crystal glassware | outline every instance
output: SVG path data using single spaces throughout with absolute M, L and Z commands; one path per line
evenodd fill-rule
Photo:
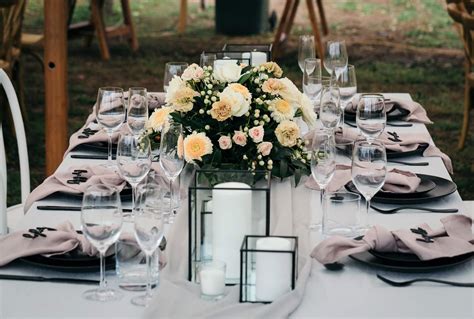
M 134 223 L 135 237 L 140 247 L 146 256 L 147 272 L 147 279 L 146 294 L 132 298 L 131 303 L 138 306 L 148 306 L 152 298 L 152 291 L 151 287 L 153 278 L 152 273 L 153 273 L 151 259 L 152 256 L 156 251 L 163 238 L 165 225 L 164 221 L 164 217 L 158 205 L 160 200 L 159 195 L 161 193 L 153 189 L 147 189 L 146 187 L 141 190 L 138 201 L 140 209 L 135 212 L 134 219 Z
M 201 292 L 201 298 L 207 300 L 218 300 L 222 298 L 224 294 L 225 288 L 226 264 L 225 262 L 216 260 L 209 261 L 203 261 L 199 266 L 199 273 Z
M 357 83 L 355 69 L 354 65 L 348 65 L 342 72 L 338 78 L 337 83 L 340 90 L 340 104 L 342 111 L 342 116 L 340 126 L 343 127 L 344 123 L 344 113 L 347 105 L 357 93 Z
M 314 130 L 310 147 L 311 157 L 311 173 L 313 178 L 320 188 L 320 203 L 322 205 L 325 189 L 333 177 L 336 167 L 336 154 L 334 136 L 332 132 L 329 133 L 325 130 Z M 318 221 L 310 226 L 311 229 L 319 229 L 321 225 L 321 221 Z M 322 214 L 324 217 L 324 207 L 322 206 Z
M 322 224 L 322 231 L 323 235 L 327 236 L 340 235 L 338 236 L 353 237 L 356 233 L 358 224 L 358 220 L 360 208 L 360 202 L 361 196 L 357 193 L 338 191 L 340 192 L 329 192 L 324 194 L 323 201 L 324 212 Z
M 303 93 L 306 94 L 311 101 L 315 112 L 318 111 L 319 107 L 319 101 L 321 93 L 322 85 L 322 83 L 321 76 L 309 75 L 307 75 L 303 83 Z
M 171 122 L 170 125 L 162 130 L 160 144 L 160 156 L 159 163 L 169 181 L 170 197 L 169 220 L 172 224 L 174 215 L 173 212 L 173 202 L 175 197 L 175 193 L 173 188 L 173 184 L 180 174 L 184 166 L 183 132 L 183 128 L 181 124 Z
M 164 81 L 164 91 L 167 92 L 169 83 L 173 78 L 175 76 L 181 76 L 186 68 L 188 67 L 188 63 L 184 62 L 169 62 L 165 64 Z
M 357 108 L 356 116 L 356 120 L 357 126 L 364 137 L 366 138 L 369 143 L 371 143 L 377 139 L 383 131 L 386 125 L 386 115 L 384 99 L 383 95 L 379 94 L 361 94 Z
M 85 299 L 97 301 L 108 301 L 117 300 L 123 297 L 122 293 L 106 287 L 105 274 L 105 255 L 108 248 L 117 241 L 120 235 L 123 221 L 121 205 L 119 193 L 117 189 L 113 187 L 101 184 L 96 184 L 88 187 L 84 193 L 81 211 L 81 218 L 82 230 L 87 240 L 99 251 L 100 257 L 100 284 L 99 288 L 85 291 L 83 295 Z
M 115 87 L 103 87 L 98 90 L 97 104 L 96 102 L 95 113 L 97 121 L 107 133 L 108 137 L 108 161 L 104 166 L 111 168 L 115 167 L 112 161 L 112 136 L 114 132 L 118 131 L 124 122 L 126 117 L 126 108 L 124 102 L 123 89 Z
M 320 111 L 320 120 L 323 125 L 327 130 L 334 131 L 338 125 L 340 121 L 341 116 L 340 99 L 340 92 L 337 86 L 330 85 L 328 86 L 323 86 L 321 94 Z
M 127 123 L 130 130 L 133 134 L 137 136 L 141 134 L 145 129 L 146 122 L 148 118 L 148 106 L 147 89 L 140 87 L 133 87 L 129 89 L 128 109 L 127 116 Z
M 314 37 L 311 35 L 302 35 L 299 37 L 298 58 L 298 64 L 300 68 L 301 72 L 304 72 L 304 63 L 307 58 L 315 58 L 315 44 Z
M 387 160 L 385 147 L 382 143 L 376 142 L 369 143 L 368 141 L 357 141 L 354 146 L 351 171 L 352 181 L 357 189 L 366 200 L 366 210 L 365 214 L 362 214 L 359 223 L 359 228 L 362 233 L 369 228 L 368 215 L 370 205 L 370 201 L 375 194 L 381 189 L 385 182 L 387 170 Z
M 308 76 L 309 77 L 317 78 L 321 79 L 321 60 L 316 58 L 308 58 L 304 60 L 303 77 L 302 83 L 303 89 L 307 83 Z
M 326 43 L 326 47 L 324 61 L 324 66 L 328 73 L 335 76 L 336 80 L 342 72 L 346 67 L 348 62 L 348 56 L 345 41 L 341 41 L 335 40 L 337 41 L 329 41 Z
M 136 212 L 137 208 L 136 202 L 137 196 L 137 186 L 144 178 L 148 173 L 151 167 L 152 162 L 151 157 L 150 140 L 145 136 L 137 137 L 131 134 L 123 134 L 120 138 L 117 147 L 117 163 L 120 174 L 132 187 L 132 215 Z
M 217 58 L 217 55 L 214 53 L 210 53 L 202 52 L 200 58 L 200 66 L 203 67 L 214 67 L 214 62 Z

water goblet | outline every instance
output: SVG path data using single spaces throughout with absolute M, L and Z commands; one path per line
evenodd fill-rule
M 342 72 L 346 67 L 348 62 L 348 56 L 345 41 L 335 40 L 337 41 L 329 41 L 326 43 L 326 47 L 324 61 L 324 66 L 328 73 L 335 76 L 336 80 Z
M 340 92 L 337 86 L 330 85 L 328 86 L 323 86 L 321 94 L 320 111 L 320 118 L 323 125 L 327 130 L 334 131 L 338 125 L 341 117 L 340 98 Z
M 129 89 L 128 109 L 127 118 L 127 123 L 130 130 L 136 137 L 141 134 L 145 128 L 146 122 L 148 118 L 148 108 L 147 89 L 140 87 L 133 87 Z
M 311 170 L 312 176 L 320 188 L 320 203 L 323 204 L 323 198 L 325 189 L 333 177 L 336 167 L 336 154 L 334 136 L 331 131 L 328 135 L 328 131 L 320 129 L 322 130 L 315 130 L 312 136 L 312 139 L 310 147 L 311 157 Z M 320 229 L 321 225 L 321 221 L 318 221 L 310 226 L 310 229 Z M 322 214 L 324 217 L 324 206 L 322 206 Z
M 302 72 L 304 73 L 305 68 L 304 63 L 307 58 L 315 58 L 315 45 L 314 36 L 312 35 L 302 35 L 299 37 L 298 58 L 298 64 Z
M 303 93 L 306 94 L 311 101 L 315 112 L 319 109 L 319 103 L 322 86 L 322 81 L 320 76 L 308 75 L 307 75 L 305 80 L 303 83 Z
M 188 63 L 184 62 L 169 62 L 165 64 L 164 83 L 164 91 L 167 92 L 169 84 L 169 82 L 173 79 L 174 75 L 179 77 L 183 74 L 184 70 L 188 67 Z
M 377 139 L 383 131 L 386 125 L 386 115 L 384 99 L 383 95 L 379 94 L 362 94 L 359 100 L 358 107 L 357 105 L 356 120 L 357 126 L 362 134 L 367 140 L 370 144 Z
M 86 299 L 101 302 L 117 300 L 123 297 L 122 293 L 106 287 L 105 276 L 105 254 L 108 248 L 117 241 L 120 235 L 123 221 L 121 204 L 118 190 L 113 187 L 101 184 L 96 184 L 88 187 L 84 193 L 81 211 L 81 218 L 82 230 L 87 240 L 99 251 L 100 257 L 100 283 L 99 288 L 85 291 L 82 296 Z
M 368 218 L 368 214 L 370 206 L 370 201 L 373 197 L 382 187 L 384 185 L 387 171 L 387 160 L 385 147 L 382 143 L 376 142 L 369 143 L 368 141 L 357 141 L 354 146 L 351 171 L 352 181 L 354 185 L 361 194 L 366 199 L 366 209 L 365 214 L 362 214 L 359 222 L 359 231 L 363 232 L 369 228 Z
M 126 109 L 123 97 L 123 89 L 115 87 L 103 87 L 98 90 L 97 104 L 96 102 L 95 114 L 97 121 L 107 133 L 108 137 L 108 162 L 102 166 L 111 168 L 115 167 L 112 161 L 112 137 L 113 133 L 119 130 L 125 120 L 126 114 Z
M 340 124 L 342 128 L 344 124 L 344 113 L 347 105 L 357 93 L 357 85 L 355 69 L 354 65 L 348 65 L 342 72 L 339 77 L 337 81 L 338 86 L 340 90 L 340 98 L 341 102 L 340 105 L 342 109 L 342 116 Z

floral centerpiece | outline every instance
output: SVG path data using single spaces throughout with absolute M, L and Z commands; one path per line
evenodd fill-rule
M 297 184 L 302 176 L 310 174 L 309 158 L 296 121 L 300 117 L 310 127 L 314 126 L 316 117 L 309 99 L 299 91 L 292 81 L 287 78 L 282 78 L 283 71 L 275 62 L 268 62 L 256 67 L 245 67 L 226 60 L 215 68 L 209 67 L 202 68 L 195 64 L 190 65 L 180 77 L 176 76 L 170 81 L 166 97 L 166 105 L 152 113 L 147 125 L 147 134 L 151 137 L 152 143 L 159 143 L 159 139 L 161 127 L 166 124 L 168 118 L 182 124 L 186 135 L 183 142 L 185 161 L 198 164 L 202 168 L 225 168 L 249 170 L 269 169 L 274 176 L 283 178 L 295 175 Z

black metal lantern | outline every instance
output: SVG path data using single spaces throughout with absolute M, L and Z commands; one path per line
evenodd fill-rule
M 295 288 L 298 267 L 297 262 L 298 241 L 297 237 L 291 236 L 264 236 L 246 235 L 243 240 L 240 252 L 241 256 L 240 277 L 240 302 L 259 303 L 270 303 L 282 295 L 289 292 Z
M 250 57 L 250 61 L 249 65 L 255 66 L 260 64 L 266 62 L 272 61 L 272 44 L 225 44 L 222 49 L 223 52 L 230 53 L 237 53 L 244 57 Z
M 222 170 L 202 170 L 198 169 L 189 188 L 189 208 L 188 243 L 189 247 L 188 256 L 188 279 L 197 283 L 196 268 L 200 262 L 213 259 L 224 261 L 227 267 L 226 278 L 226 284 L 238 284 L 240 277 L 240 250 L 242 237 L 248 234 L 265 236 L 269 234 L 270 224 L 270 195 L 271 175 L 270 171 Z

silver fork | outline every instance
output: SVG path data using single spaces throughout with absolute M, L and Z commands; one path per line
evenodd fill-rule
M 407 206 L 399 207 L 392 209 L 381 209 L 371 205 L 371 208 L 380 213 L 385 214 L 393 214 L 398 212 L 402 210 L 406 210 L 408 209 L 424 211 L 438 213 L 454 213 L 458 212 L 458 209 L 454 208 L 444 209 L 438 209 L 423 207 L 411 206 Z
M 378 274 L 377 273 L 377 278 L 378 278 L 384 282 L 392 286 L 399 287 L 405 287 L 417 282 L 431 282 L 449 285 L 459 287 L 474 287 L 474 283 L 470 283 L 456 282 L 437 279 L 427 278 L 418 278 L 410 280 L 404 281 L 394 281 L 382 276 Z

